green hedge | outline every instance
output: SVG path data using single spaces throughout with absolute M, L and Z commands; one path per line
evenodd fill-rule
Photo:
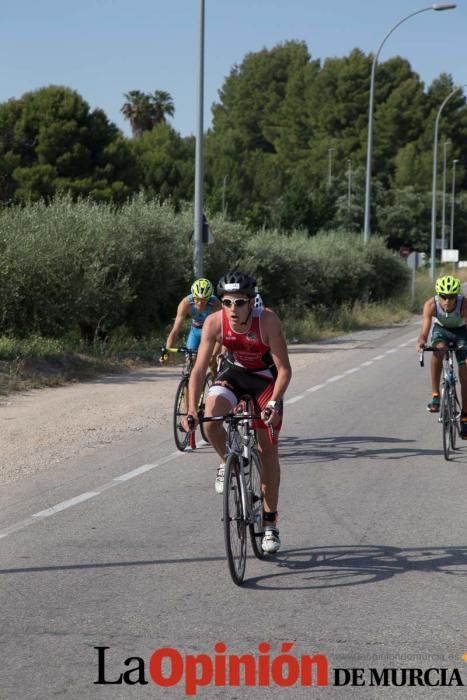
M 179 299 L 187 293 L 193 278 L 193 245 L 190 235 L 194 226 L 191 207 L 177 214 L 167 202 L 147 201 L 142 195 L 121 207 L 84 200 L 75 203 L 68 197 L 57 197 L 51 204 L 35 203 L 22 207 L 5 208 L 0 213 L 0 334 L 23 337 L 33 334 L 57 337 L 78 329 L 90 339 L 97 329 L 106 332 L 122 325 L 135 335 L 149 334 L 173 318 Z M 215 282 L 228 269 L 243 269 L 256 275 L 263 295 L 269 305 L 298 313 L 308 307 L 332 308 L 364 298 L 376 300 L 394 295 L 406 286 L 409 274 L 406 265 L 386 248 L 382 240 L 374 238 L 365 247 L 360 236 L 332 233 L 309 238 L 298 232 L 289 235 L 263 230 L 253 234 L 241 225 L 218 218 L 211 221 L 216 243 L 204 249 L 205 274 Z
M 359 300 L 377 301 L 397 296 L 406 289 L 410 276 L 409 269 L 399 256 L 387 249 L 382 238 L 374 237 L 365 245 L 360 234 L 322 233 L 310 238 L 299 232 L 287 235 L 277 231 L 262 231 L 253 236 L 245 230 L 233 229 L 233 236 L 227 227 L 220 225 L 218 231 L 213 221 L 216 244 L 209 247 L 206 262 L 207 272 L 215 280 L 229 265 L 229 255 L 233 266 L 256 274 L 261 292 L 268 304 L 275 308 L 285 307 L 291 311 L 300 313 L 304 308 L 316 307 L 334 309 L 344 304 L 352 304 Z M 227 255 L 217 253 L 219 249 L 228 251 Z

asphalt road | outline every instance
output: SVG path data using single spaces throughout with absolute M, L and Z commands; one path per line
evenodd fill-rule
M 435 698 L 465 697 L 465 689 L 452 682 L 453 669 L 467 686 L 467 542 L 466 531 L 467 442 L 450 463 L 443 460 L 440 425 L 424 409 L 430 393 L 429 368 L 420 369 L 414 348 L 416 325 L 352 334 L 353 346 L 339 338 L 331 348 L 309 347 L 320 356 L 311 366 L 295 373 L 289 390 L 281 444 L 282 474 L 280 510 L 281 552 L 265 561 L 248 558 L 244 586 L 231 583 L 225 558 L 221 517 L 221 498 L 214 491 L 216 458 L 208 446 L 187 454 L 175 453 L 170 431 L 157 427 L 107 446 L 70 468 L 45 471 L 36 477 L 3 486 L 0 491 L 0 696 L 1 700 L 67 698 L 184 698 L 191 683 L 199 698 Z M 418 668 L 422 670 L 446 668 L 449 688 L 371 686 L 371 668 Z M 262 657 L 263 687 L 221 687 L 223 662 L 246 654 L 257 670 Z M 288 689 L 273 680 L 288 678 L 284 668 L 301 668 L 301 657 L 322 654 L 327 686 L 302 687 L 301 676 Z M 336 668 L 355 669 L 358 686 L 334 686 Z M 150 673 L 156 669 L 174 685 L 165 689 L 152 681 Z M 195 670 L 203 685 L 196 686 L 193 656 L 200 655 Z M 442 672 L 432 671 L 429 680 L 439 681 Z M 293 662 L 281 666 L 284 655 Z M 352 674 L 340 671 L 341 680 Z

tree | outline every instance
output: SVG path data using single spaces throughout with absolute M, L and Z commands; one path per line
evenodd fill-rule
M 192 200 L 194 188 L 194 155 L 195 145 L 193 137 L 183 138 L 168 123 L 162 122 L 149 131 L 144 133 L 141 138 L 130 140 L 130 147 L 138 166 L 138 180 L 148 194 L 161 200 L 171 199 L 176 207 L 184 200 Z
M 408 186 L 402 189 L 387 191 L 377 210 L 377 225 L 378 231 L 386 240 L 387 245 L 397 251 L 403 243 L 407 242 L 413 249 L 428 252 L 430 245 L 430 211 L 431 199 L 429 191 L 422 194 L 412 186 Z
M 133 136 L 140 137 L 146 131 L 152 129 L 151 101 L 150 96 L 138 90 L 133 90 L 123 95 L 127 101 L 122 106 L 121 111 L 125 118 L 129 120 Z
M 91 112 L 89 106 L 79 94 L 69 88 L 58 86 L 49 86 L 23 95 L 20 99 L 12 99 L 0 105 L 0 163 L 3 167 L 0 182 L 0 200 L 22 202 L 44 198 L 48 199 L 58 191 L 69 191 L 75 196 L 90 196 L 102 200 L 124 201 L 137 186 L 135 179 L 135 164 L 128 146 L 121 132 L 107 118 L 102 110 L 97 109 Z
M 165 121 L 167 116 L 174 117 L 175 110 L 174 103 L 170 93 L 166 92 L 167 91 L 156 90 L 150 98 L 151 108 L 151 121 L 153 127 Z
M 132 132 L 134 137 L 141 137 L 143 133 L 149 131 L 155 126 L 166 121 L 166 116 L 173 116 L 175 112 L 174 102 L 169 92 L 160 90 L 156 90 L 152 95 L 144 93 L 138 90 L 133 90 L 123 95 L 127 101 L 122 107 L 121 111 L 126 119 L 130 121 Z
M 295 143 L 297 153 L 307 145 L 308 137 L 303 128 L 303 111 L 299 107 L 300 95 L 306 83 L 305 69 L 311 59 L 303 42 L 287 42 L 272 49 L 249 54 L 245 58 L 241 66 L 235 66 L 226 80 L 220 94 L 220 102 L 213 107 L 213 127 L 206 140 L 206 177 L 208 192 L 207 199 L 220 208 L 222 188 L 225 176 L 228 175 L 228 195 L 229 213 L 254 226 L 266 223 L 272 224 L 277 218 L 277 212 L 281 207 L 281 199 L 288 186 L 290 177 L 288 161 L 291 155 L 288 145 Z M 295 133 L 289 133 L 294 115 L 297 122 Z

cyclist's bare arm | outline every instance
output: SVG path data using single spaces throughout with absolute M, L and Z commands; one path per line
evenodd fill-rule
M 186 296 L 179 304 L 177 310 L 177 314 L 171 331 L 170 332 L 166 342 L 166 347 L 171 348 L 174 344 L 179 333 L 182 327 L 183 323 L 185 319 L 190 313 L 190 305 L 189 301 Z
M 222 350 L 222 344 L 219 342 L 217 340 L 214 348 L 209 365 L 210 372 L 214 375 L 217 373 L 217 369 L 219 356 Z
M 427 344 L 429 334 L 433 318 L 436 314 L 436 306 L 433 297 L 425 302 L 423 309 L 422 322 L 420 333 L 417 339 L 416 345 L 416 349 L 418 353 L 423 346 Z
M 197 359 L 191 374 L 189 384 L 189 404 L 188 411 L 191 415 L 196 416 L 198 403 L 204 383 L 206 375 L 213 352 L 217 342 L 219 342 L 220 316 L 220 312 L 211 314 L 207 317 L 203 325 L 200 345 L 198 351 Z
M 281 323 L 276 314 L 271 310 L 265 309 L 261 318 L 261 330 L 264 342 L 269 345 L 271 354 L 278 373 L 274 386 L 274 390 L 271 399 L 278 401 L 282 399 L 289 384 L 291 379 L 292 373 L 287 347 Z
M 465 297 L 464 298 L 462 301 L 461 309 L 460 311 L 463 318 L 467 319 L 467 301 Z

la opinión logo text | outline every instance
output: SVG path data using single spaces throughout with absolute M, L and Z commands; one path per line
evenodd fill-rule
M 155 650 L 150 657 L 147 670 L 150 680 L 158 686 L 169 688 L 183 683 L 186 696 L 196 695 L 200 687 L 212 685 L 219 687 L 269 687 L 273 686 L 288 687 L 299 685 L 307 687 L 312 685 L 323 686 L 328 685 L 328 661 L 325 655 L 302 655 L 298 658 L 292 655 L 293 642 L 282 642 L 280 654 L 270 657 L 271 645 L 266 642 L 259 643 L 257 656 L 250 653 L 240 655 L 227 653 L 227 645 L 223 642 L 217 642 L 214 646 L 214 654 L 184 655 L 175 648 L 165 647 Z M 127 658 L 123 663 L 129 669 L 110 679 L 106 671 L 106 653 L 109 646 L 96 646 L 98 657 L 98 679 L 95 684 L 113 684 L 144 685 L 148 684 L 145 662 L 143 658 L 136 656 Z
M 308 687 L 315 686 L 354 687 L 358 686 L 381 687 L 439 687 L 464 686 L 459 669 L 442 667 L 420 668 L 330 668 L 327 656 L 320 654 L 294 656 L 291 652 L 295 642 L 282 642 L 279 654 L 272 655 L 270 643 L 262 642 L 257 645 L 257 654 L 245 653 L 240 655 L 227 652 L 227 645 L 220 641 L 214 645 L 213 654 L 184 654 L 172 647 L 157 648 L 151 655 L 146 668 L 145 660 L 139 656 L 130 656 L 122 662 L 126 669 L 117 675 L 109 673 L 106 667 L 108 646 L 95 646 L 98 658 L 98 679 L 93 683 L 99 685 L 147 685 L 149 680 L 157 686 L 167 688 L 182 685 L 186 696 L 196 696 L 199 689 L 206 686 L 225 687 Z

